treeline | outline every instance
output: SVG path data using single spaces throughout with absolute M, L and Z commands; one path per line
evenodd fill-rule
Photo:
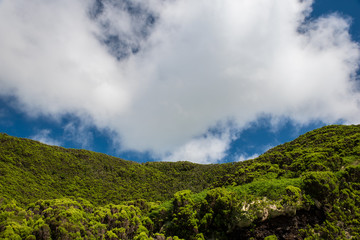
M 183 239 L 360 239 L 360 126 L 328 126 L 308 133 L 291 142 L 275 147 L 256 159 L 238 163 L 202 165 L 185 162 L 169 163 L 163 162 L 140 164 L 84 150 L 74 150 L 48 146 L 34 141 L 16 138 L 5 135 L 0 135 L 0 239 L 156 239 L 160 240 Z

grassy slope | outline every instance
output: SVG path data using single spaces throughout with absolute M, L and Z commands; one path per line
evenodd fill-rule
M 156 232 L 167 235 L 177 235 L 186 239 L 218 238 L 225 239 L 235 233 L 246 238 L 262 239 L 268 235 L 274 234 L 280 237 L 288 237 L 300 236 L 315 240 L 318 236 L 328 239 L 335 238 L 360 237 L 359 209 L 360 203 L 360 135 L 360 126 L 329 126 L 306 133 L 293 141 L 274 148 L 256 159 L 238 163 L 211 165 L 200 165 L 186 162 L 168 163 L 152 163 L 140 164 L 84 150 L 74 150 L 48 146 L 31 140 L 14 138 L 6 135 L 0 135 L 0 198 L 15 199 L 22 205 L 41 199 L 49 199 L 70 196 L 85 198 L 95 205 L 92 205 L 79 198 L 52 200 L 53 202 L 40 201 L 27 208 L 30 215 L 26 216 L 13 205 L 3 205 L 0 214 L 0 237 L 8 230 L 11 236 L 25 236 L 24 223 L 18 228 L 13 226 L 13 215 L 15 219 L 30 218 L 39 218 L 45 221 L 43 229 L 34 223 L 27 222 L 27 231 L 40 239 L 46 239 L 46 233 L 53 238 L 66 235 L 70 239 L 75 238 L 76 231 L 62 221 L 58 222 L 60 211 L 48 217 L 50 205 L 54 209 L 68 201 L 82 210 L 82 214 L 87 216 L 80 227 L 85 229 L 81 236 L 85 239 L 92 239 L 85 236 L 101 236 L 105 234 L 107 239 L 131 239 L 142 234 L 144 238 L 138 239 L 165 239 L 160 236 L 156 237 Z M 268 219 L 280 215 L 291 215 L 295 219 L 297 210 L 315 208 L 322 216 L 307 227 L 305 221 L 303 230 L 295 229 L 285 235 L 274 230 L 261 230 Z M 122 201 L 143 198 L 149 201 L 166 200 L 161 205 L 144 201 L 128 203 Z M 117 215 L 115 208 L 124 209 L 127 217 Z M 100 206 L 108 203 L 126 204 L 124 205 L 107 205 L 104 209 Z M 65 233 L 59 233 L 59 229 L 64 229 Z M 66 211 L 72 206 L 67 204 Z M 96 228 L 100 224 L 101 232 Z M 134 208 L 127 208 L 130 203 Z M 326 221 L 318 220 L 325 217 Z

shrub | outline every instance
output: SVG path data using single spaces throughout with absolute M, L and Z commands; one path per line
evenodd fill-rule
M 339 191 L 338 184 L 339 184 L 338 180 L 333 172 L 330 172 L 327 171 L 323 172 L 309 172 L 303 175 L 304 188 L 306 192 L 316 199 L 320 201 L 324 201 L 329 202 L 333 200 L 337 195 L 338 197 Z

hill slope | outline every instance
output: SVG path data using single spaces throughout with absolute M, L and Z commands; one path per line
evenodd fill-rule
M 179 237 L 185 239 L 269 239 L 327 239 L 360 237 L 360 135 L 360 126 L 342 126 L 336 125 L 322 128 L 307 133 L 292 141 L 273 148 L 256 159 L 235 163 L 224 164 L 202 165 L 185 162 L 169 163 L 161 162 L 140 164 L 101 154 L 83 150 L 66 149 L 42 144 L 32 140 L 15 138 L 4 134 L 0 134 L 0 238 L 11 239 L 175 239 Z
M 84 150 L 68 149 L 42 144 L 36 141 L 12 137 L 5 134 L 0 134 L 0 185 L 1 183 L 0 194 L 5 199 L 15 199 L 21 203 L 29 203 L 41 199 L 48 199 L 66 196 L 73 196 L 85 198 L 96 204 L 117 203 L 122 201 L 143 198 L 149 200 L 163 200 L 168 199 L 176 192 L 183 189 L 190 189 L 196 192 L 200 191 L 208 187 L 213 174 L 222 175 L 227 167 L 216 165 L 199 165 L 187 162 L 169 163 L 156 163 L 142 164 L 113 157 L 103 154 Z

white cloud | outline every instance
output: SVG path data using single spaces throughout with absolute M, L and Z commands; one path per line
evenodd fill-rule
M 91 148 L 91 144 L 93 143 L 94 138 L 92 132 L 88 129 L 88 125 L 82 125 L 74 122 L 70 122 L 64 126 L 64 130 L 65 138 L 71 141 L 73 141 L 79 144 L 83 148 L 87 148 L 87 149 Z
M 91 117 L 101 114 L 106 119 L 114 112 L 119 113 L 126 104 L 128 92 L 123 80 L 120 67 L 115 59 L 107 53 L 95 37 L 98 30 L 87 16 L 86 1 L 44 1 L 40 0 L 30 1 L 17 0 L 15 1 L 3 1 L 0 6 L 1 21 L 0 30 L 4 35 L 0 40 L 1 58 L 1 93 L 6 94 L 11 93 L 16 95 L 24 106 L 24 110 L 31 114 L 43 113 L 53 115 L 60 115 L 68 112 L 73 113 L 86 114 Z
M 50 137 L 51 131 L 52 130 L 46 129 L 41 129 L 37 134 L 30 137 L 30 138 L 41 142 L 42 143 L 49 145 L 52 145 L 61 146 L 61 142 Z
M 216 135 L 208 133 L 204 136 L 197 138 L 191 140 L 184 145 L 180 147 L 170 154 L 170 155 L 163 158 L 164 161 L 188 161 L 196 163 L 207 164 L 214 163 L 218 162 L 226 156 L 226 151 L 228 150 L 231 139 L 229 134 L 225 133 L 220 135 Z
M 237 161 L 243 161 L 251 159 L 254 159 L 260 156 L 260 154 L 255 154 L 248 156 L 250 155 L 245 154 L 241 154 L 237 157 Z
M 336 15 L 329 15 L 313 21 L 304 21 L 311 10 L 312 1 L 282 0 L 220 0 L 134 1 L 158 18 L 148 37 L 142 38 L 143 15 L 133 18 L 122 8 L 108 7 L 113 1 L 107 0 L 103 12 L 95 19 L 91 19 L 88 14 L 91 1 L 47 0 L 2 0 L 0 4 L 0 63 L 0 94 L 16 95 L 19 100 L 19 106 L 30 115 L 44 114 L 56 118 L 66 114 L 74 114 L 87 123 L 116 132 L 122 148 L 143 151 L 149 150 L 162 156 L 166 155 L 173 160 L 187 158 L 192 161 L 203 162 L 216 161 L 224 155 L 232 139 L 207 135 L 203 138 L 195 138 L 207 133 L 209 129 L 230 119 L 234 123 L 232 127 L 239 131 L 264 113 L 277 119 L 285 117 L 302 124 L 315 120 L 331 123 L 341 119 L 349 123 L 360 123 L 359 97 L 354 80 L 360 57 L 359 45 L 351 40 L 348 21 Z M 110 34 L 117 35 L 131 44 L 140 45 L 139 52 L 119 61 L 99 39 L 104 39 Z M 191 152 L 197 150 L 199 155 Z

